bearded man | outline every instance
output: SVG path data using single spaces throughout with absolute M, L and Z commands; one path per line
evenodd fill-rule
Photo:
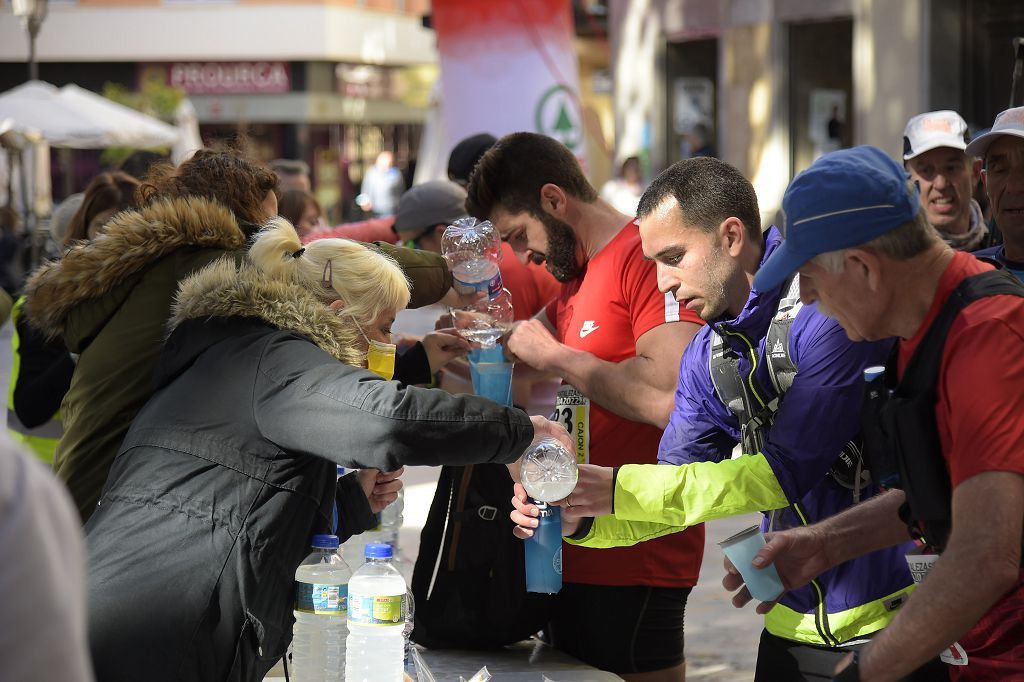
M 634 216 L 623 214 L 599 197 L 570 150 L 553 138 L 531 133 L 514 133 L 499 140 L 480 160 L 469 179 L 467 209 L 474 217 L 491 220 L 503 238 L 521 258 L 544 263 L 561 285 L 558 296 L 533 318 L 517 324 L 504 343 L 519 363 L 564 379 L 556 401 L 556 419 L 566 425 L 576 442 L 578 461 L 609 466 L 657 462 L 659 440 L 673 408 L 675 383 L 682 351 L 700 328 L 700 317 L 658 290 L 655 263 L 644 258 Z M 632 547 L 603 550 L 563 545 L 563 580 L 550 630 L 554 646 L 589 664 L 638 682 L 680 681 L 684 679 L 683 618 L 686 600 L 698 577 L 703 548 L 703 525 Z

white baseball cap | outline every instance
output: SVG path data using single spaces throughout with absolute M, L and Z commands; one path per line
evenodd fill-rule
M 968 145 L 967 152 L 974 156 L 984 156 L 995 138 L 1003 135 L 1007 135 L 1024 138 L 1024 106 L 1005 110 L 997 116 L 990 131 L 979 136 Z
M 965 150 L 970 139 L 966 122 L 958 113 L 950 110 L 943 110 L 917 115 L 909 120 L 904 131 L 904 161 L 909 160 L 925 152 L 942 147 Z

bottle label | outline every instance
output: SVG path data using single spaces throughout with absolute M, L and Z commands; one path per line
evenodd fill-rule
M 348 606 L 348 585 L 326 585 L 295 582 L 295 611 L 320 615 L 347 616 Z
M 490 300 L 496 299 L 500 294 L 503 288 L 503 284 L 500 271 L 499 269 L 490 279 L 473 282 L 465 282 L 453 274 L 453 281 L 454 287 L 459 293 L 466 294 L 471 294 L 477 292 L 485 292 Z
M 350 602 L 348 618 L 350 623 L 354 623 L 366 626 L 405 626 L 403 617 L 405 594 L 389 596 L 353 596 Z

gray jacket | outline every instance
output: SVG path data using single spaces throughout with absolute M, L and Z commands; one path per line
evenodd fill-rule
M 98 508 L 86 526 L 89 554 L 90 647 L 99 680 L 128 680 L 144 669 L 152 680 L 260 680 L 287 648 L 291 635 L 294 570 L 309 550 L 310 535 L 328 529 L 336 484 L 335 465 L 392 470 L 403 465 L 432 465 L 514 461 L 533 439 L 533 428 L 526 414 L 473 396 L 454 396 L 438 390 L 407 387 L 338 361 L 347 351 L 338 344 L 340 319 L 298 286 L 268 282 L 246 265 L 236 274 L 234 261 L 226 258 L 184 282 L 157 372 L 158 390 L 136 417 L 114 462 Z

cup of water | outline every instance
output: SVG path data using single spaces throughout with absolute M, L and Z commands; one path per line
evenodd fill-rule
M 754 567 L 751 562 L 757 553 L 766 543 L 759 526 L 754 525 L 718 543 L 723 551 L 740 573 L 752 597 L 760 601 L 766 602 L 775 600 L 783 593 L 784 587 L 774 565 L 761 568 Z
M 503 347 L 499 344 L 489 348 L 475 348 L 470 351 L 468 357 L 472 383 L 476 394 L 490 399 L 500 404 L 508 406 L 512 406 L 512 386 L 513 364 L 505 360 Z
M 505 362 L 480 362 L 470 364 L 472 381 L 474 386 L 474 391 L 477 395 L 486 397 L 502 405 L 512 406 L 512 383 L 513 363 Z

